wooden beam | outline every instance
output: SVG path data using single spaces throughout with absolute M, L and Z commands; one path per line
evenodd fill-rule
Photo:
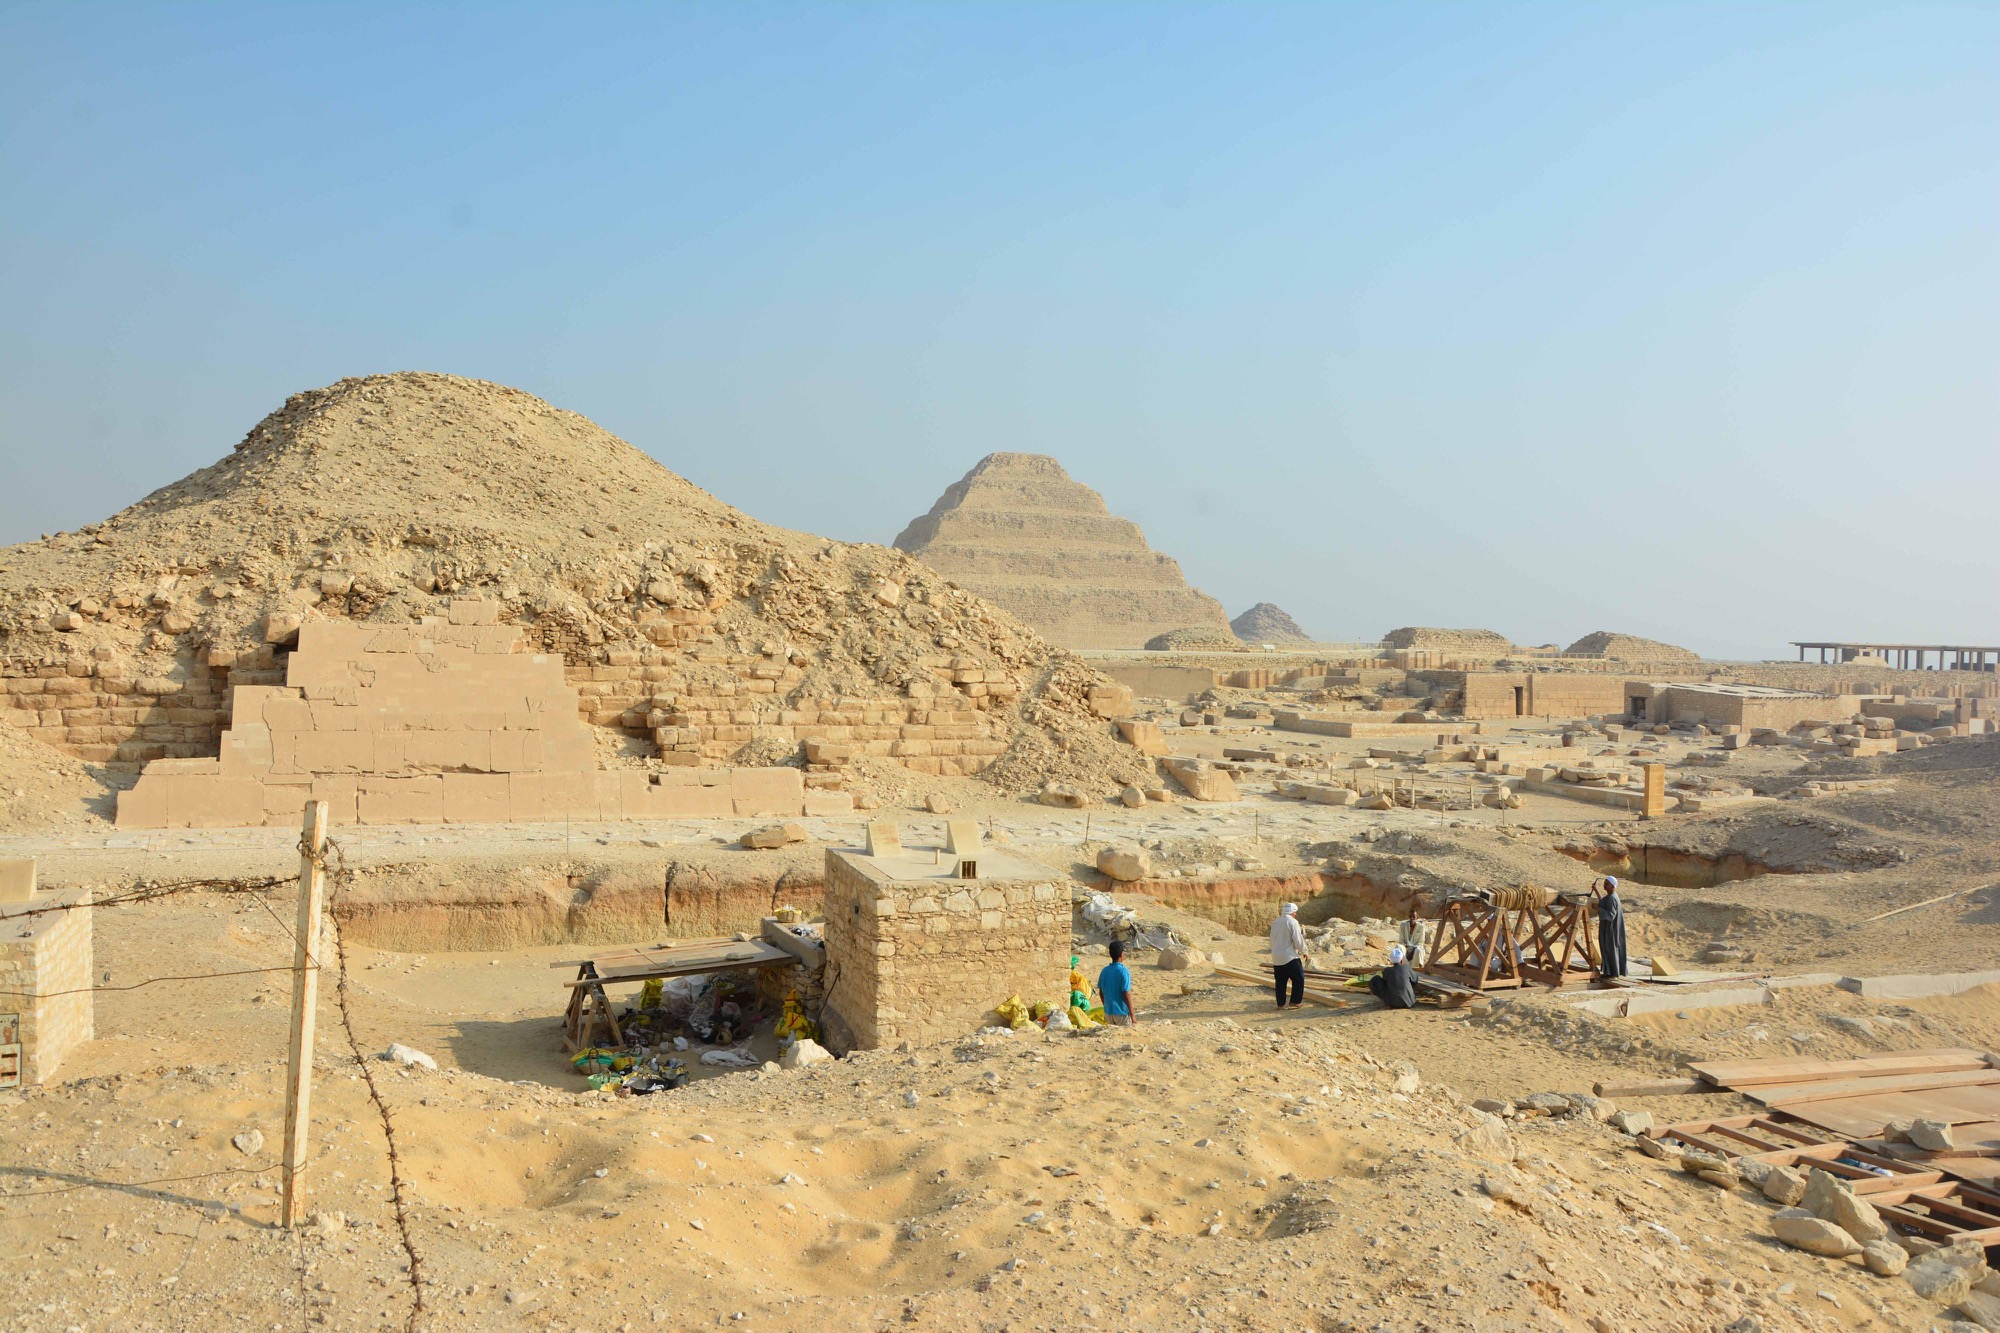
M 302 1224 L 304 1215 L 313 1050 L 325 879 L 324 858 L 329 809 L 324 801 L 309 800 L 304 805 L 293 971 L 293 999 L 290 1025 L 282 1171 L 281 1225 L 288 1229 Z
M 1665 1096 L 1716 1092 L 1725 1091 L 1698 1079 L 1681 1079 L 1625 1083 L 1594 1083 L 1593 1094 L 1599 1098 L 1621 1099 L 1633 1097 Z
M 1890 1077 L 1838 1079 L 1807 1083 L 1768 1085 L 1742 1089 L 1744 1095 L 1774 1108 L 1855 1097 L 1865 1097 L 1888 1093 L 1903 1093 L 2000 1084 L 2000 1073 L 1982 1065 L 1976 1069 L 1930 1074 L 1914 1074 Z
M 1970 1047 L 1910 1050 L 1840 1061 L 1767 1059 L 1739 1061 L 1689 1063 L 1688 1067 L 1703 1079 L 1741 1089 L 1764 1084 L 1801 1083 L 1835 1079 L 1970 1070 L 1988 1066 L 1986 1054 Z

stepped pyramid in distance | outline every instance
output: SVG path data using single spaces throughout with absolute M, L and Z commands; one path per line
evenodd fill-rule
M 1219 602 L 1188 586 L 1176 561 L 1149 548 L 1138 525 L 1110 513 L 1100 494 L 1071 479 L 1054 457 L 1002 452 L 988 455 L 941 496 L 928 513 L 909 524 L 893 543 L 972 592 L 1000 605 L 1056 643 L 1070 648 L 1139 648 L 1156 635 L 1176 628 L 1211 627 L 1228 635 L 1228 618 Z

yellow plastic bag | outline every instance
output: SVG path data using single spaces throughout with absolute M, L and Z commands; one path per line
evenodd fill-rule
M 1025 1029 L 1032 1021 L 1028 1007 L 1017 994 L 995 1007 L 1002 1023 L 1015 1030 Z
M 1069 1018 L 1072 1025 L 1077 1031 L 1085 1031 L 1101 1025 L 1097 1020 L 1093 1019 L 1089 1011 L 1079 1005 L 1071 1005 L 1068 1011 Z
M 805 1015 L 795 991 L 787 996 L 781 1017 L 774 1030 L 775 1035 L 780 1041 L 789 1036 L 804 1040 L 816 1040 L 817 1034 L 816 1027 Z
M 663 998 L 663 982 L 660 978 L 644 981 L 637 1008 L 642 1011 L 654 1010 L 661 1006 Z

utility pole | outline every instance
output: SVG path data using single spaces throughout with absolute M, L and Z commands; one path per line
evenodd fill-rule
M 283 1167 L 282 1225 L 289 1229 L 303 1222 L 304 1190 L 311 1083 L 324 886 L 323 860 L 329 809 L 324 801 L 310 800 L 305 804 L 301 844 L 300 883 L 296 925 Z

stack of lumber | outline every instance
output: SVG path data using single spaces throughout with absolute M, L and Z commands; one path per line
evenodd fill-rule
M 2000 1154 L 2000 1070 L 1990 1054 L 1969 1048 L 1936 1048 L 1879 1054 L 1850 1060 L 1773 1059 L 1694 1063 L 1688 1067 L 1705 1083 L 1741 1094 L 1784 1116 L 1849 1139 L 1879 1138 L 1891 1121 L 1925 1119 L 1951 1124 L 1958 1151 L 1974 1155 Z

